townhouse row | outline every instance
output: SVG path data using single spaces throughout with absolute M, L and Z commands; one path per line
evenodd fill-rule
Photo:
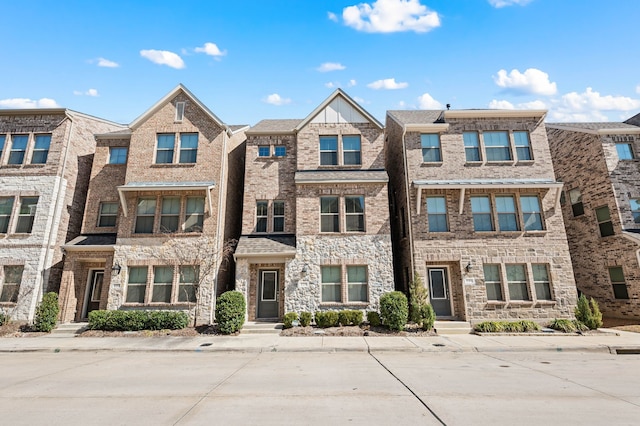
M 545 111 L 466 110 L 388 111 L 384 125 L 339 88 L 302 119 L 263 120 L 253 126 L 226 124 L 181 84 L 127 126 L 64 109 L 28 110 L 0 110 L 0 309 L 18 320 L 31 321 L 43 291 L 58 291 L 63 322 L 82 321 L 95 309 L 172 309 L 188 311 L 201 322 L 213 321 L 216 296 L 233 288 L 246 295 L 248 320 L 281 318 L 286 312 L 344 309 L 377 310 L 381 294 L 394 290 L 407 292 L 411 280 L 422 279 L 438 318 L 470 321 L 523 318 L 541 321 L 572 317 L 578 290 L 599 299 L 608 315 L 638 318 L 639 238 L 632 226 L 640 215 L 640 194 L 631 175 L 639 176 L 634 152 L 640 130 L 637 116 L 626 123 L 601 125 L 595 133 L 586 125 L 544 125 Z M 580 189 L 583 216 L 571 216 L 576 189 Z M 610 185 L 607 189 L 591 189 L 591 185 Z

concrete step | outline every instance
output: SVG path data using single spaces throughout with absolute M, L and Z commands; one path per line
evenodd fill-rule
M 465 321 L 455 321 L 437 320 L 434 324 L 434 328 L 439 335 L 450 334 L 468 334 L 472 333 L 472 328 L 470 323 Z
M 262 322 L 250 321 L 245 323 L 241 331 L 241 334 L 279 334 L 283 327 L 282 323 L 274 322 Z
M 51 335 L 56 336 L 60 336 L 69 337 L 67 336 L 78 334 L 86 330 L 89 324 L 85 322 L 81 322 L 79 323 L 70 323 L 58 324 L 56 328 L 52 330 Z

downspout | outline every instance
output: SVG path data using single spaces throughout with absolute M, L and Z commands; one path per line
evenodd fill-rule
M 414 278 L 413 275 L 415 270 L 414 259 L 414 242 L 412 236 L 412 221 L 410 220 L 411 214 L 410 196 L 409 175 L 408 177 L 409 172 L 407 164 L 406 142 L 405 137 L 407 130 L 406 125 L 403 125 L 402 142 L 402 150 L 404 169 L 406 199 L 407 203 L 406 210 L 407 217 L 406 217 L 408 233 L 409 242 L 410 258 L 410 268 L 411 266 L 410 274 L 411 282 Z M 407 287 L 410 283 L 406 283 Z

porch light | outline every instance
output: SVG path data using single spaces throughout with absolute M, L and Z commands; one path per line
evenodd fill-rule
M 308 264 L 305 263 L 302 267 L 301 271 L 301 275 L 302 273 L 303 275 L 308 273 Z
M 465 267 L 466 272 L 470 272 L 472 268 L 472 266 L 471 262 L 468 262 L 468 263 Z
M 114 266 L 112 267 L 112 271 L 115 272 L 116 275 L 119 275 L 121 271 L 122 268 L 121 267 L 119 264 L 119 263 L 116 262 Z

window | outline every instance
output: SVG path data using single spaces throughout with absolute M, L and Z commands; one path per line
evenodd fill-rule
M 513 134 L 515 145 L 516 150 L 516 154 L 518 161 L 527 161 L 533 159 L 530 144 L 529 133 L 525 131 L 514 131 Z
M 180 266 L 179 269 L 180 273 L 179 282 L 178 302 L 185 302 L 196 303 L 196 288 L 199 277 L 199 266 Z
M 11 135 L 11 147 L 8 160 L 8 164 L 23 164 L 27 146 L 28 140 L 28 135 Z
M 467 162 L 476 162 L 481 161 L 478 133 L 476 132 L 464 132 L 463 135 L 466 159 Z
M 341 291 L 341 266 L 321 266 L 321 302 L 342 302 Z
M 533 278 L 536 296 L 536 299 L 541 300 L 551 300 L 551 288 L 550 284 L 548 266 L 545 264 L 532 264 Z
M 0 197 L 0 234 L 7 234 L 8 230 L 9 223 L 13 208 L 14 201 L 14 197 Z
M 577 188 L 569 190 L 569 196 L 570 202 L 572 206 L 572 212 L 574 217 L 576 217 L 584 214 L 584 208 L 582 200 L 581 191 Z
M 622 267 L 610 267 L 608 269 L 609 275 L 613 288 L 614 295 L 615 299 L 629 299 L 628 290 L 626 284 Z
M 268 145 L 258 146 L 258 156 L 261 157 L 269 157 L 270 155 L 270 146 Z
M 506 265 L 507 281 L 510 300 L 530 300 L 527 288 L 527 282 L 526 278 L 525 265 L 517 264 L 513 265 Z
M 338 140 L 337 136 L 320 136 L 320 165 L 338 165 L 338 159 L 337 150 Z
M 284 216 L 285 202 L 283 201 L 273 201 L 273 232 L 284 232 L 284 222 L 285 218 Z
M 98 227 L 113 227 L 116 225 L 116 221 L 118 212 L 118 202 L 101 202 L 99 208 Z
M 21 282 L 24 269 L 24 266 L 20 265 L 18 266 L 4 266 L 4 278 L 2 284 L 2 289 L 0 293 L 0 302 L 16 303 L 18 299 L 19 289 Z
M 520 199 L 524 222 L 524 227 L 525 231 L 542 230 L 544 229 L 540 205 L 539 200 L 537 196 L 521 196 Z
M 483 135 L 487 161 L 512 161 L 512 156 L 510 148 L 508 133 L 504 131 L 498 131 L 494 132 L 484 132 Z
M 0 161 L 2 158 L 2 154 L 4 150 L 5 143 L 6 137 L 5 135 L 0 135 Z
M 15 233 L 31 233 L 34 221 L 38 201 L 38 197 L 20 197 L 20 205 L 17 223 Z
M 186 206 L 186 215 L 184 227 L 185 227 L 184 232 L 203 232 L 204 208 L 204 197 L 187 197 Z
M 268 201 L 256 201 L 256 232 L 267 232 L 268 216 Z
M 274 147 L 274 155 L 277 157 L 282 157 L 286 156 L 286 146 L 282 145 L 279 145 Z
M 612 223 L 608 206 L 604 206 L 596 209 L 596 216 L 598 223 L 601 237 L 609 236 L 614 234 L 613 224 Z
M 110 147 L 109 152 L 109 164 L 126 164 L 128 148 L 126 147 Z
M 174 268 L 170 266 L 153 266 L 154 275 L 151 301 L 153 303 L 171 303 L 171 293 L 173 281 L 173 276 Z
M 494 229 L 491 211 L 490 200 L 488 196 L 471 196 L 471 207 L 475 232 L 476 231 L 493 231 Z
M 162 164 L 173 163 L 174 152 L 175 138 L 175 134 L 157 134 L 157 141 L 156 164 Z
M 446 205 L 446 197 L 434 196 L 432 197 L 427 197 L 426 205 L 428 216 L 428 226 L 429 232 L 448 232 L 447 210 Z
M 640 199 L 630 199 L 630 204 L 631 210 L 633 217 L 634 223 L 640 223 Z
M 441 155 L 440 138 L 439 134 L 421 134 L 421 146 L 422 150 L 423 162 L 441 162 L 442 160 Z
M 153 233 L 154 227 L 154 221 L 156 206 L 156 198 L 140 198 L 137 203 L 136 220 L 134 233 Z
M 346 227 L 346 232 L 365 232 L 364 213 L 364 196 L 347 196 L 345 199 Z
M 176 102 L 176 113 L 175 122 L 179 122 L 183 121 L 184 116 L 185 102 Z
M 616 143 L 616 150 L 620 161 L 621 160 L 632 160 L 635 158 L 633 153 L 632 144 L 628 143 Z
M 366 266 L 347 266 L 347 281 L 348 289 L 347 294 L 349 302 L 368 302 L 367 274 L 367 270 Z
M 339 232 L 339 222 L 338 201 L 338 197 L 320 197 L 321 211 L 321 232 Z
M 498 218 L 498 226 L 500 231 L 519 231 L 519 226 L 516 213 L 514 197 L 510 195 L 506 195 L 504 196 L 496 196 L 495 199 Z
M 500 265 L 488 264 L 484 264 L 483 266 L 485 286 L 488 300 L 503 300 L 501 280 L 500 269 Z
M 51 135 L 48 134 L 44 135 L 35 135 L 35 143 L 32 155 L 31 164 L 45 164 L 47 160 L 49 150 L 51 141 Z
M 354 136 L 342 136 L 343 148 L 343 165 L 361 165 L 361 140 L 359 134 Z
M 126 300 L 127 303 L 145 303 L 145 297 L 148 267 L 144 266 L 130 267 L 128 269 L 128 280 Z
M 160 221 L 160 232 L 175 232 L 179 229 L 180 209 L 180 197 L 164 197 L 162 200 L 161 212 Z
M 197 158 L 198 140 L 198 133 L 181 133 L 180 136 L 180 146 L 179 163 L 196 163 Z

